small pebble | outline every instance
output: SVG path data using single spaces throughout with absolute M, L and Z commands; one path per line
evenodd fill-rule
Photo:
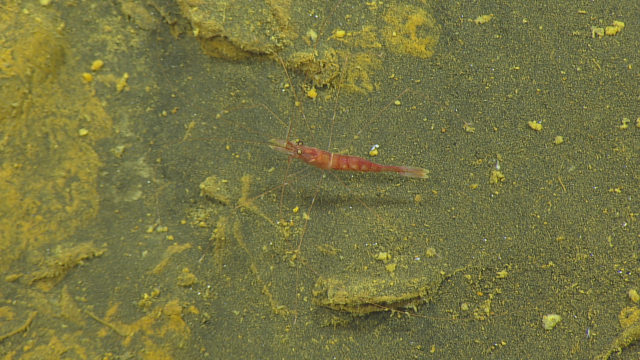
M 310 99 L 315 99 L 317 96 L 318 95 L 316 90 L 317 89 L 313 88 L 307 92 L 307 97 L 312 98 Z
M 392 273 L 395 272 L 397 265 L 398 264 L 393 263 L 391 264 L 389 264 L 385 266 L 385 267 L 387 271 Z
M 101 69 L 104 65 L 104 61 L 102 60 L 96 60 L 92 63 L 91 68 L 92 71 L 97 71 Z
M 541 131 L 543 128 L 542 124 L 534 121 L 529 121 L 528 124 L 530 128 L 536 131 Z
M 543 315 L 542 322 L 543 328 L 546 330 L 552 330 L 562 319 L 561 315 L 553 314 Z
M 117 82 L 116 87 L 116 88 L 118 92 L 122 92 L 128 85 L 129 74 L 128 73 L 124 73 L 121 79 Z

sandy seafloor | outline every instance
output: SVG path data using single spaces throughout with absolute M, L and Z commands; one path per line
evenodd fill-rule
M 148 359 L 305 358 L 316 359 L 449 358 L 634 359 L 639 355 L 638 255 L 640 209 L 639 6 L 635 1 L 481 2 L 433 1 L 336 2 L 316 1 L 114 1 L 0 1 L 0 278 L 0 353 L 3 359 Z M 398 175 L 320 171 L 268 148 L 271 138 L 301 140 L 307 145 L 386 164 L 428 168 L 428 179 L 405 178 Z M 562 318 L 552 329 L 543 329 L 544 315 Z

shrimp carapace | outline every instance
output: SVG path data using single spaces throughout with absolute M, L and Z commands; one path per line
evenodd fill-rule
M 333 153 L 312 147 L 305 146 L 302 142 L 295 142 L 276 139 L 271 139 L 270 142 L 276 145 L 268 145 L 273 149 L 285 153 L 310 165 L 325 170 L 336 170 L 366 172 L 396 172 L 403 176 L 419 178 L 427 178 L 428 170 L 420 168 L 412 167 L 384 165 L 377 164 L 363 158 L 354 156 L 344 155 Z

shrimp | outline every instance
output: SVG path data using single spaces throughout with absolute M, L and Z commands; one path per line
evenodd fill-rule
M 292 157 L 300 160 L 312 166 L 325 170 L 336 170 L 366 172 L 395 172 L 407 177 L 422 178 L 427 178 L 428 170 L 422 168 L 386 165 L 377 164 L 363 158 L 354 156 L 336 154 L 316 148 L 306 146 L 300 141 L 294 142 L 277 139 L 272 139 L 268 141 L 276 145 L 268 145 L 274 150 L 282 152 Z

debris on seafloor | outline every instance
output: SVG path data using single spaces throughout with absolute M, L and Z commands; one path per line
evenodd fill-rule
M 505 177 L 502 172 L 501 172 L 497 170 L 492 170 L 490 176 L 489 183 L 492 184 L 497 184 L 504 181 L 505 179 Z
M 33 272 L 25 277 L 28 284 L 31 285 L 35 283 L 37 287 L 44 291 L 49 291 L 56 285 L 63 280 L 69 270 L 84 263 L 84 260 L 102 256 L 106 250 L 94 247 L 93 242 L 78 245 L 61 251 L 55 255 L 47 259 L 40 265 L 41 269 Z
M 28 317 L 24 324 L 10 332 L 3 335 L 0 335 L 0 342 L 10 337 L 20 333 L 28 330 L 33 320 L 37 314 L 37 311 L 32 311 Z
M 615 352 L 621 352 L 623 349 L 637 341 L 640 340 L 640 316 L 640 310 L 637 306 L 623 308 L 619 316 L 620 325 L 624 330 L 611 344 L 606 352 L 596 357 L 599 360 L 607 360 Z
M 399 310 L 404 309 L 415 309 L 419 305 L 431 300 L 432 295 L 437 291 L 446 276 L 435 272 L 430 275 L 406 279 L 382 279 L 375 277 L 352 278 L 343 280 L 319 278 L 313 291 L 314 298 L 313 303 L 318 306 L 327 307 L 339 311 L 348 312 L 353 314 L 362 315 L 374 312 Z

